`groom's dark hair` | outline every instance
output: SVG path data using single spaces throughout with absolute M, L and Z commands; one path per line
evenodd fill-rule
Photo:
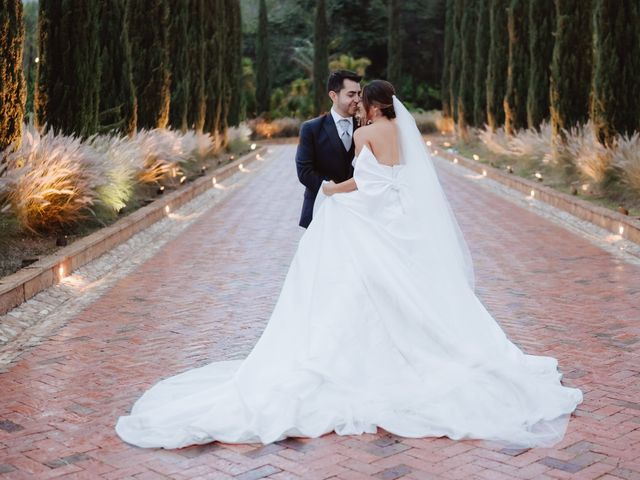
M 337 93 L 344 87 L 344 80 L 348 79 L 359 83 L 363 77 L 352 71 L 346 70 L 338 70 L 330 73 L 327 84 L 327 92 L 333 91 Z

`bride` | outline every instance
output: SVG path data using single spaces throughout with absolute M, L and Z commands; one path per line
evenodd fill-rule
M 158 382 L 135 403 L 130 415 L 119 418 L 115 430 L 124 441 L 142 447 L 175 448 L 211 442 L 267 444 L 288 437 L 317 437 L 332 431 L 342 436 L 376 432 L 378 427 L 403 437 L 440 436 L 492 440 L 511 446 L 549 446 L 562 439 L 570 414 L 582 400 L 581 390 L 561 386 L 556 359 L 525 354 L 511 342 L 474 294 L 471 263 L 467 248 L 439 184 L 432 162 L 412 116 L 395 96 L 392 84 L 378 79 L 363 88 L 363 106 L 371 125 L 355 131 L 356 156 L 354 178 L 340 184 L 324 183 L 311 224 L 300 241 L 276 305 L 262 337 L 245 360 L 216 362 Z

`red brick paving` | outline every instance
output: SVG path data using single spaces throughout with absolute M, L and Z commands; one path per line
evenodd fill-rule
M 384 433 L 343 438 L 332 434 L 313 440 L 290 439 L 269 446 L 212 444 L 172 451 L 140 449 L 122 443 L 113 430 L 116 418 L 126 412 L 141 393 L 159 379 L 216 360 L 244 357 L 260 335 L 274 303 L 301 232 L 297 225 L 302 190 L 295 177 L 293 157 L 295 146 L 273 146 L 268 162 L 248 185 L 235 192 L 91 306 L 39 345 L 24 353 L 0 380 L 0 478 L 173 479 L 201 478 L 276 479 L 532 479 L 567 478 L 640 479 L 640 269 L 602 251 L 585 240 L 485 190 L 459 176 L 441 171 L 441 178 L 474 254 L 479 295 L 516 343 L 530 353 L 557 356 L 567 384 L 582 388 L 586 398 L 572 419 L 565 440 L 553 449 L 509 450 L 476 441 L 455 442 L 447 439 L 401 439 Z

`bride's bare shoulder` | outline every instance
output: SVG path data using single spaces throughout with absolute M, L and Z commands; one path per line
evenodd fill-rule
M 373 128 L 373 123 L 368 125 L 363 125 L 354 130 L 353 137 L 355 140 L 360 139 L 367 138 L 370 134 L 372 126 Z
M 354 136 L 353 136 L 356 148 L 356 155 L 358 155 L 363 146 L 367 145 L 372 152 L 379 150 L 379 146 L 394 142 L 397 134 L 394 121 L 390 122 L 378 122 L 363 126 L 360 127 L 354 131 Z
M 396 123 L 392 120 L 387 122 L 378 122 L 369 126 L 372 127 L 369 133 L 371 139 L 376 143 L 385 143 L 394 138 L 397 134 L 396 129 Z
M 355 145 L 355 155 L 357 156 L 360 152 L 362 148 L 365 144 L 370 145 L 371 140 L 372 136 L 371 133 L 371 129 L 372 125 L 363 125 L 356 129 L 353 134 L 353 138 Z
M 354 131 L 354 139 L 376 138 L 380 135 L 388 132 L 391 133 L 394 129 L 395 124 L 387 123 L 377 122 L 366 125 L 361 126 Z

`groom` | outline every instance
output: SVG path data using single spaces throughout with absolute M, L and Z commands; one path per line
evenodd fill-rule
M 354 117 L 360 101 L 360 82 L 362 77 L 351 71 L 340 70 L 330 73 L 327 85 L 328 93 L 333 104 L 330 112 L 308 121 L 301 126 L 299 142 L 296 155 L 297 174 L 300 182 L 305 186 L 304 199 L 299 226 L 307 228 L 312 219 L 314 201 L 323 180 L 332 180 L 337 183 L 347 180 L 353 176 L 352 162 L 354 154 L 353 132 L 357 126 Z

